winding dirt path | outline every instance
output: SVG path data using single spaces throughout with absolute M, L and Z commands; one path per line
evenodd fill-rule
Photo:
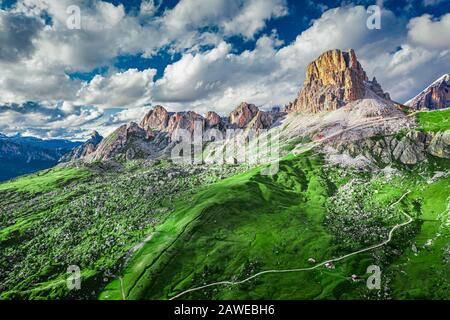
M 305 268 L 292 269 L 268 270 L 260 272 L 243 280 L 239 281 L 225 281 L 217 282 L 198 287 L 192 288 L 184 291 L 169 299 L 170 300 L 174 300 L 188 293 L 205 289 L 210 287 L 222 285 L 237 285 L 242 284 L 251 280 L 257 277 L 265 274 L 282 273 L 289 273 L 296 272 L 309 271 L 314 270 L 328 263 L 340 261 L 349 257 L 381 247 L 391 242 L 393 235 L 394 231 L 399 228 L 406 225 L 410 224 L 414 219 L 403 211 L 402 212 L 408 220 L 407 221 L 396 225 L 391 229 L 386 240 L 380 243 L 348 254 L 321 262 L 311 267 Z M 389 208 L 391 208 L 402 200 L 405 196 L 412 191 L 407 191 L 395 202 L 389 205 Z

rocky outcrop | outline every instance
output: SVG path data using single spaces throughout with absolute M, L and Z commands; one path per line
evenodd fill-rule
M 163 107 L 159 105 L 157 105 L 151 110 L 146 114 L 140 123 L 140 127 L 141 127 L 147 130 L 163 130 L 167 127 L 169 120 L 170 115 L 169 114 L 167 110 Z
M 411 108 L 416 110 L 427 109 L 432 110 L 437 109 L 441 109 L 450 107 L 450 75 L 446 74 L 438 79 L 420 93 L 420 94 L 406 102 L 405 104 Z
M 428 152 L 434 156 L 443 158 L 447 158 L 450 159 L 450 131 L 446 131 L 444 132 L 439 132 L 435 134 L 433 136 L 427 149 Z
M 235 127 L 238 128 L 245 128 L 250 121 L 256 116 L 259 111 L 259 109 L 253 104 L 249 104 L 245 102 L 242 102 L 239 106 L 230 113 L 229 117 L 229 121 L 230 125 Z
M 149 143 L 154 137 L 151 131 L 146 130 L 136 124 L 136 123 L 132 122 L 130 124 L 121 126 L 99 144 L 96 151 L 85 158 L 91 160 L 107 160 L 119 156 L 125 157 L 127 161 L 136 158 L 145 158 L 150 155 L 152 151 Z
M 288 111 L 315 113 L 323 111 L 332 111 L 342 107 L 350 102 L 362 99 L 366 96 L 366 91 L 370 90 L 382 99 L 390 99 L 388 94 L 383 91 L 375 78 L 370 82 L 368 78 L 352 49 L 346 52 L 335 49 L 324 53 L 308 65 L 305 82 L 296 100 L 288 105 L 285 109 Z
M 223 125 L 223 123 L 221 118 L 216 112 L 210 111 L 208 112 L 207 112 L 205 116 L 206 122 L 207 127 L 212 128 L 218 127 L 222 127 Z
M 425 160 L 428 155 L 450 159 L 450 131 L 435 133 L 428 133 L 412 130 L 404 134 L 400 132 L 394 135 L 384 136 L 376 136 L 369 138 L 354 141 L 336 140 L 330 144 L 340 154 L 347 154 L 354 158 L 359 156 L 363 156 L 374 163 L 379 162 L 387 164 L 397 161 L 403 164 L 409 165 L 413 165 Z
M 177 130 L 181 129 L 189 131 L 192 134 L 194 130 L 197 122 L 199 126 L 198 129 L 203 129 L 205 126 L 205 119 L 200 115 L 192 111 L 188 111 L 186 112 L 178 112 L 171 116 L 168 123 L 166 130 L 169 134 L 173 134 Z
M 229 127 L 233 128 L 244 129 L 250 129 L 258 131 L 271 128 L 272 126 L 277 120 L 285 115 L 285 113 L 279 111 L 279 108 L 274 108 L 268 112 L 260 110 L 255 105 L 242 102 L 236 109 L 231 112 L 228 119 L 229 121 Z
M 258 111 L 256 115 L 247 126 L 249 128 L 257 131 L 267 129 L 271 127 L 277 119 L 279 114 L 277 113 L 273 113 L 261 111 Z
M 75 160 L 80 159 L 94 152 L 103 139 L 103 138 L 97 131 L 93 131 L 91 134 L 89 139 L 81 145 L 73 149 L 68 153 L 63 156 L 60 160 L 60 162 L 67 162 Z

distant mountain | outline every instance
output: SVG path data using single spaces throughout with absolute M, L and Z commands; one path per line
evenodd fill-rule
M 169 112 L 162 106 L 156 106 L 145 115 L 139 124 L 135 123 L 131 123 L 120 127 L 107 137 L 96 147 L 95 151 L 81 157 L 87 161 L 107 160 L 113 158 L 136 159 L 157 158 L 169 154 L 176 141 L 172 141 L 173 134 L 180 130 L 185 130 L 193 134 L 196 123 L 200 123 L 201 129 L 215 129 L 225 133 L 226 129 L 251 129 L 257 131 L 271 128 L 279 118 L 286 114 L 276 109 L 269 111 L 262 111 L 253 104 L 242 102 L 230 113 L 228 117 L 220 117 L 217 113 L 210 111 L 203 116 L 192 111 L 176 112 Z
M 50 140 L 45 140 L 33 137 L 24 137 L 20 135 L 8 136 L 0 133 L 0 181 L 7 180 L 22 175 L 53 167 L 63 155 L 82 143 L 60 139 Z
M 103 138 L 98 132 L 94 130 L 91 134 L 89 139 L 81 145 L 77 146 L 67 153 L 62 157 L 61 156 L 60 162 L 67 162 L 79 159 L 84 157 L 92 153 L 96 150 L 97 147 L 103 139 Z
M 416 96 L 404 104 L 415 110 L 426 109 L 432 110 L 437 109 L 441 109 L 450 107 L 450 74 L 445 74 L 435 81 Z

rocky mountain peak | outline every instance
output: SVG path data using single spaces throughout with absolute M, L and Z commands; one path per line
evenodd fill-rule
M 205 117 L 207 126 L 210 127 L 215 127 L 221 124 L 222 121 L 220 116 L 215 112 L 214 111 L 210 111 L 206 113 Z
M 167 110 L 163 107 L 159 105 L 157 105 L 145 115 L 139 125 L 143 128 L 147 130 L 162 130 L 166 128 L 168 124 L 170 115 L 169 114 Z
M 362 99 L 366 96 L 367 89 L 384 99 L 389 99 L 389 95 L 383 92 L 376 79 L 370 81 L 357 58 L 353 48 L 345 52 L 336 49 L 325 52 L 315 60 L 309 64 L 307 68 L 305 81 L 297 99 L 286 107 L 287 111 L 319 112 L 336 110 L 350 102 Z
M 243 102 L 240 104 L 230 113 L 229 118 L 229 124 L 234 125 L 238 128 L 244 128 L 256 115 L 259 111 L 259 108 L 257 107 L 253 104 L 248 104 L 247 102 Z
M 405 104 L 413 109 L 419 110 L 422 109 L 441 109 L 450 107 L 450 74 L 444 74 L 421 92 L 416 96 L 405 103 Z
M 166 128 L 168 132 L 172 134 L 175 130 L 182 129 L 189 131 L 191 134 L 194 130 L 196 121 L 201 122 L 201 127 L 203 128 L 205 123 L 205 119 L 200 115 L 192 111 L 188 111 L 184 112 L 178 112 L 172 115 L 169 120 L 167 128 Z
M 88 155 L 88 160 L 105 160 L 110 159 L 120 154 L 125 155 L 127 159 L 131 159 L 135 157 L 136 154 L 140 154 L 148 155 L 148 141 L 150 141 L 154 138 L 152 131 L 144 129 L 135 122 L 130 122 L 132 123 L 122 125 L 117 129 L 114 132 L 101 142 L 93 153 Z
M 337 49 L 328 51 L 319 56 L 318 58 L 309 64 L 307 68 L 305 84 L 309 84 L 313 82 L 317 82 L 323 86 L 333 85 L 343 87 L 347 84 L 349 84 L 346 98 L 355 100 L 363 96 L 358 92 L 350 92 L 350 89 L 357 90 L 359 86 L 363 87 L 363 82 L 368 80 L 367 76 L 358 60 L 357 59 L 354 50 L 351 49 L 347 52 L 343 52 Z
M 101 142 L 101 140 L 104 138 L 95 130 L 91 132 L 90 135 L 89 139 L 85 142 L 87 143 L 91 143 L 96 145 Z
M 95 152 L 98 145 L 102 142 L 103 138 L 95 129 L 90 134 L 88 139 L 81 145 L 74 148 L 69 152 L 61 157 L 59 160 L 61 162 L 66 162 L 75 160 L 83 158 Z

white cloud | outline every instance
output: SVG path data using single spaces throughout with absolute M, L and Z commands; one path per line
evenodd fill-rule
M 0 106 L 0 132 L 11 134 L 19 132 L 37 136 L 44 138 L 73 138 L 79 136 L 83 136 L 84 131 L 84 127 L 88 126 L 103 116 L 103 112 L 96 108 L 88 108 L 77 106 L 65 102 L 53 106 L 49 106 L 33 103 L 29 103 L 18 105 L 6 105 Z
M 141 106 L 151 101 L 151 95 L 150 90 L 153 83 L 153 78 L 156 74 L 156 69 L 149 69 L 142 71 L 135 69 L 128 69 L 127 71 L 113 74 L 107 77 L 101 75 L 97 75 L 88 83 L 84 84 L 77 94 L 79 103 L 87 105 L 95 105 L 103 108 L 114 107 L 134 107 Z
M 311 27 L 299 35 L 294 42 L 283 47 L 279 48 L 282 44 L 278 39 L 276 33 L 260 37 L 254 50 L 236 54 L 232 53 L 231 46 L 223 42 L 213 49 L 207 52 L 183 55 L 181 59 L 166 68 L 163 78 L 157 81 L 153 93 L 154 102 L 165 104 L 177 109 L 186 108 L 196 108 L 202 112 L 210 108 L 225 114 L 241 102 L 245 100 L 268 107 L 277 104 L 286 104 L 294 99 L 303 81 L 307 64 L 326 50 L 337 48 L 342 49 L 355 48 L 358 54 L 369 61 L 372 57 L 388 50 L 395 50 L 402 34 L 401 23 L 390 11 L 384 11 L 385 27 L 381 32 L 374 32 L 366 28 L 367 11 L 361 6 L 356 7 L 348 6 L 327 11 L 313 23 Z
M 449 34 L 450 30 L 450 13 L 446 14 L 438 19 L 434 19 L 431 15 L 427 14 L 411 19 L 408 25 L 408 36 L 413 43 L 429 49 L 446 49 L 450 48 L 450 38 Z
M 141 17 L 147 18 L 151 17 L 155 14 L 158 9 L 160 4 L 156 4 L 154 0 L 142 0 L 141 4 L 140 5 L 140 10 L 139 12 Z
M 279 18 L 288 14 L 288 10 L 284 1 L 264 0 L 250 0 L 244 4 L 239 13 L 229 21 L 224 21 L 222 25 L 226 35 L 240 34 L 246 38 L 253 38 L 256 33 L 264 28 L 266 20 L 273 18 Z
M 423 5 L 426 6 L 434 6 L 439 4 L 447 0 L 423 0 Z
M 288 11 L 286 1 L 284 0 L 239 0 L 235 1 L 221 0 L 211 0 L 207 1 L 199 0 L 182 0 L 176 5 L 174 9 L 167 12 L 164 18 L 164 24 L 169 32 L 176 33 L 184 33 L 186 29 L 190 30 L 194 28 L 209 27 L 217 27 L 226 35 L 241 35 L 247 38 L 253 38 L 255 34 L 264 28 L 267 21 L 273 18 L 278 18 L 286 15 Z
M 40 127 L 53 135 L 62 133 L 55 126 L 67 126 L 67 131 L 77 136 L 82 130 L 98 127 L 102 133 L 109 132 L 114 125 L 141 118 L 146 105 L 160 103 L 174 110 L 216 111 L 225 114 L 244 100 L 268 107 L 289 102 L 294 99 L 303 81 L 307 64 L 325 50 L 354 48 L 369 76 L 376 76 L 384 89 L 389 91 L 394 99 L 405 101 L 447 69 L 450 62 L 449 43 L 444 30 L 449 29 L 450 13 L 436 20 L 428 15 L 415 18 L 409 22 L 386 9 L 382 11 L 382 30 L 370 30 L 366 28 L 367 13 L 365 7 L 349 5 L 327 10 L 293 41 L 286 44 L 279 40 L 276 31 L 260 35 L 268 20 L 278 18 L 288 13 L 285 0 L 210 0 L 182 0 L 175 7 L 160 14 L 154 14 L 161 2 L 148 0 L 143 2 L 138 11 L 126 13 L 123 6 L 100 1 L 86 2 L 82 0 L 20 0 L 13 11 L 0 11 L 1 21 L 22 15 L 23 19 L 38 26 L 35 33 L 23 34 L 21 41 L 0 49 L 0 103 L 39 101 L 44 105 L 55 105 L 59 101 L 65 101 L 56 107 L 59 118 L 43 109 L 23 113 L 9 109 L 0 113 L 1 124 L 21 123 L 38 132 Z M 167 66 L 161 79 L 155 81 L 156 69 L 140 70 L 134 69 L 116 73 L 111 62 L 119 55 L 125 54 L 151 56 L 161 50 L 182 54 L 180 59 Z M 66 28 L 67 5 L 79 4 L 82 9 L 82 30 L 70 30 Z M 88 82 L 70 79 L 65 72 L 88 71 L 100 66 L 110 66 L 110 72 L 105 75 L 98 75 Z M 254 49 L 236 53 L 226 37 L 239 35 L 246 40 L 257 38 Z M 103 110 L 115 107 L 127 108 L 118 113 L 106 116 Z M 0 33 L 0 39 L 12 39 L 10 30 L 4 27 Z M 52 18 L 52 24 L 45 26 L 41 16 L 44 11 Z M 81 109 L 78 105 L 92 105 L 95 109 Z M 10 53 L 19 48 L 23 54 L 14 56 Z M 206 45 L 213 48 L 207 51 L 199 50 Z M 8 125 L 2 125 L 0 131 L 8 129 Z

